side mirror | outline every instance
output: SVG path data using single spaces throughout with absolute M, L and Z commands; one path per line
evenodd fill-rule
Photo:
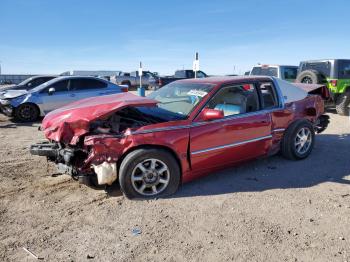
M 224 114 L 222 110 L 213 109 L 209 109 L 207 108 L 202 111 L 201 116 L 202 120 L 206 121 L 210 121 L 215 120 L 222 119 L 224 118 Z
M 51 87 L 50 89 L 49 87 L 48 94 L 51 95 L 55 92 L 55 88 Z

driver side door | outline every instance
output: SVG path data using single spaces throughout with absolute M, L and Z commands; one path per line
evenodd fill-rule
M 221 87 L 217 93 L 208 102 L 205 108 L 220 110 L 224 112 L 224 118 L 210 121 L 202 121 L 200 115 L 195 120 L 190 130 L 190 150 L 191 162 L 194 173 L 199 176 L 204 173 L 231 165 L 235 163 L 261 156 L 267 153 L 271 145 L 271 118 L 268 112 L 261 110 L 259 95 L 256 87 L 254 83 L 243 83 L 231 85 Z

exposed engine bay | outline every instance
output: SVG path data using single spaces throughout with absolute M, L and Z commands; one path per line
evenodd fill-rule
M 156 116 L 153 114 L 143 112 L 144 108 L 138 107 L 140 108 L 134 107 L 127 107 L 113 114 L 105 119 L 100 119 L 90 124 L 90 134 L 118 134 L 123 133 L 126 129 L 131 128 L 137 128 L 151 124 L 154 124 L 168 121 L 168 119 L 164 119 Z

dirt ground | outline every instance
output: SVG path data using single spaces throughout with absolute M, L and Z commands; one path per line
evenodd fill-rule
M 36 260 L 22 249 L 25 247 L 46 261 L 254 261 L 350 261 L 350 162 L 349 158 L 350 138 L 350 119 L 330 113 L 331 123 L 327 131 L 317 136 L 316 146 L 310 158 L 296 162 L 286 160 L 279 156 L 250 162 L 240 167 L 223 171 L 182 186 L 177 194 L 169 198 L 147 201 L 131 201 L 124 198 L 116 188 L 108 196 L 104 191 L 86 187 L 64 175 L 56 176 L 54 167 L 48 166 L 44 158 L 32 157 L 28 152 L 28 146 L 43 139 L 42 133 L 37 131 L 39 124 L 18 124 L 0 115 L 0 261 L 31 261 Z M 132 229 L 141 229 L 141 234 L 133 235 Z

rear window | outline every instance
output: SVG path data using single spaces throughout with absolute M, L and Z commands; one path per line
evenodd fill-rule
M 276 67 L 253 67 L 252 72 L 251 70 L 251 75 L 255 75 L 270 76 L 277 77 L 278 75 L 278 71 Z
M 338 71 L 339 79 L 350 79 L 350 61 L 339 61 L 339 67 Z
M 329 77 L 330 77 L 331 69 L 331 63 L 329 62 L 314 62 L 309 63 L 302 63 L 301 66 L 300 70 L 302 71 L 309 70 L 315 70 L 322 73 L 324 76 Z

